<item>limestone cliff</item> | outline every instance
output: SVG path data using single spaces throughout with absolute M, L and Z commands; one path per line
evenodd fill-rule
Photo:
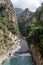
M 29 46 L 30 44 L 30 52 L 31 52 L 36 65 L 43 65 L 43 5 L 41 5 L 36 11 L 33 15 L 31 21 L 31 22 L 28 27 L 26 31 L 27 38 L 28 44 Z M 42 37 L 41 38 L 41 36 L 42 36 Z M 42 40 L 42 41 L 41 42 L 41 40 Z
M 9 51 L 7 50 L 11 49 L 11 47 L 14 43 L 13 38 L 12 40 L 12 36 L 14 38 L 13 36 L 16 34 L 17 35 L 19 31 L 18 32 L 18 27 L 16 14 L 13 8 L 13 6 L 10 0 L 0 0 L 0 55 L 4 54 L 4 52 Z M 11 34 L 11 36 L 9 35 Z M 9 37 L 10 36 L 10 39 Z
M 4 12 L 3 10 L 3 13 L 2 13 L 5 19 L 6 18 L 8 20 L 12 21 L 12 22 L 14 26 L 16 31 L 18 31 L 18 25 L 17 21 L 16 12 L 15 12 L 12 4 L 10 0 L 0 0 L 0 4 L 4 4 L 3 5 L 5 4 L 6 8 Z
M 28 25 L 30 22 L 30 20 L 33 14 L 34 13 L 28 10 L 30 9 L 26 8 L 21 14 L 18 19 L 19 29 L 22 35 L 24 36 L 25 34 L 25 29 Z

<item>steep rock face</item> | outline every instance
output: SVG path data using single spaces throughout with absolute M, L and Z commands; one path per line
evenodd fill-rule
M 23 34 L 24 36 L 25 32 L 25 29 L 28 25 L 30 22 L 30 20 L 33 14 L 32 11 L 31 13 L 27 7 L 21 14 L 18 19 L 19 29 L 22 35 Z
M 36 65 L 43 65 L 43 6 L 41 5 L 41 7 L 39 7 L 33 15 L 31 20 L 31 22 L 28 27 L 26 31 L 27 34 L 27 41 L 28 41 L 28 43 L 30 45 L 30 51 L 31 51 L 34 61 L 35 61 Z M 42 39 L 42 42 L 40 41 Z M 42 36 L 42 37 L 39 37 Z M 38 32 L 38 34 L 37 33 Z M 38 35 L 40 35 L 38 36 Z M 31 38 L 33 38 L 31 39 Z M 28 33 L 27 32 L 28 32 Z M 33 33 L 33 34 L 32 33 Z M 35 35 L 35 36 L 34 35 Z M 36 40 L 36 41 L 35 41 Z M 39 40 L 39 41 L 38 41 Z
M 41 6 L 42 12 L 41 10 L 40 20 L 43 21 L 43 4 L 42 2 Z
M 0 4 L 5 4 L 6 8 L 4 12 L 3 10 L 3 14 L 4 18 L 6 18 L 8 20 L 12 21 L 13 24 L 16 30 L 18 31 L 18 26 L 16 14 L 14 10 L 13 6 L 10 0 L 0 0 Z
M 43 11 L 40 16 L 40 20 L 43 21 Z
M 25 21 L 29 20 L 32 15 L 32 11 L 31 13 L 27 7 L 22 13 L 20 17 L 21 22 L 25 22 Z
M 5 0 L 0 0 L 0 3 L 5 3 Z
M 5 4 L 7 5 L 6 12 L 4 14 L 5 18 L 6 17 L 10 20 L 14 21 L 15 23 L 16 16 L 15 18 L 16 15 L 14 9 L 13 11 L 13 6 L 10 0 L 0 0 L 0 3 Z M 5 16 L 5 15 L 6 15 L 7 16 Z
M 14 45 L 14 41 L 13 41 L 15 34 L 18 34 L 18 27 L 16 15 L 15 11 L 13 10 L 13 6 L 10 0 L 0 0 L 0 55 L 4 55 L 2 54 L 7 53 L 7 51 L 11 49 L 12 45 Z M 13 40 L 12 38 L 13 36 Z M 10 37 L 10 35 L 11 35 L 11 36 Z
M 34 18 L 35 16 L 35 19 L 39 21 L 39 19 L 42 23 L 43 21 L 43 3 L 36 11 L 33 16 Z
M 35 65 L 43 65 L 43 59 L 42 59 L 38 49 L 34 44 L 31 44 L 30 47 L 30 51 L 32 54 L 33 60 L 34 58 Z

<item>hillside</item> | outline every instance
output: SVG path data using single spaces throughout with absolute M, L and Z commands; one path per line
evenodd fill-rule
M 16 34 L 17 35 L 19 33 L 18 28 L 17 20 L 15 11 L 13 10 L 13 6 L 10 0 L 0 0 L 0 55 L 3 54 L 5 53 L 3 52 L 5 52 L 9 49 L 11 49 L 11 47 L 14 43 L 12 38 L 13 34 L 15 35 Z M 11 33 L 11 37 L 10 35 Z
M 43 5 L 42 3 L 41 7 L 38 8 L 34 14 L 31 20 L 31 22 L 32 23 L 28 24 L 28 26 L 25 33 L 26 33 L 26 37 L 29 47 L 30 45 L 30 50 L 34 59 L 36 63 L 36 65 L 43 65 Z

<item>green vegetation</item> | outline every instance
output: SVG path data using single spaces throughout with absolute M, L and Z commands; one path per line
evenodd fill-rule
M 40 19 L 41 16 L 43 11 L 43 7 L 41 6 L 39 11 L 39 7 L 37 10 L 34 15 L 35 19 L 36 17 L 36 22 L 34 23 L 32 23 L 27 27 L 26 32 L 26 38 L 28 42 L 28 45 L 33 44 L 35 44 L 38 48 L 40 52 L 42 57 L 43 57 L 43 21 L 41 20 Z M 42 15 L 42 17 L 43 17 L 43 16 Z
M 28 44 L 34 44 L 38 46 L 39 48 L 40 53 L 41 51 L 41 55 L 43 55 L 43 26 L 39 25 L 38 26 L 36 22 L 35 24 L 33 24 L 29 25 L 27 31 L 28 29 L 27 34 L 27 38 L 26 38 L 28 42 Z
M 4 44 L 8 44 L 8 41 L 12 41 L 11 40 L 9 37 L 9 33 L 7 27 L 7 21 L 5 19 L 1 18 L 0 19 L 0 46 Z
M 23 11 L 21 11 L 23 12 L 18 15 L 18 20 L 19 30 L 22 36 L 25 36 L 26 32 L 25 34 L 26 28 L 30 22 L 31 18 L 33 14 L 33 12 L 30 12 L 28 8 L 27 8 Z
M 9 9 L 6 4 L 0 4 L 0 54 L 3 54 L 5 52 L 5 50 L 10 49 L 13 44 L 12 42 L 12 39 L 11 38 L 9 38 L 9 35 L 11 31 L 12 34 L 17 34 L 18 33 L 18 29 L 16 24 L 16 22 L 15 23 L 12 20 L 9 20 L 8 16 L 9 16 L 9 13 L 11 10 L 9 10 Z M 8 10 L 10 11 L 8 12 Z M 3 51 L 4 50 L 4 51 Z
M 18 31 L 18 26 L 17 26 L 16 22 L 14 23 L 12 20 L 9 20 L 8 16 L 11 15 L 8 13 L 11 12 L 11 10 L 9 10 L 9 9 L 6 4 L 0 4 L 0 22 L 3 26 L 6 26 L 9 31 L 12 32 L 13 34 L 17 34 Z M 8 10 L 10 11 L 8 12 Z M 12 11 L 12 12 L 14 12 Z
M 18 33 L 16 32 L 18 31 L 16 26 L 17 26 L 15 23 L 7 18 L 7 12 L 8 14 L 7 9 L 8 11 L 7 6 L 6 4 L 0 4 L 0 27 L 1 25 L 6 26 L 6 28 L 14 34 Z
M 5 12 L 7 6 L 5 5 L 7 4 L 0 4 L 0 17 L 4 17 L 3 12 Z

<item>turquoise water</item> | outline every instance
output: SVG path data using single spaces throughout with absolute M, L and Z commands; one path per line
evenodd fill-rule
M 32 58 L 31 56 L 18 56 L 14 57 L 10 57 L 3 65 L 34 65 L 34 61 L 33 63 Z
M 34 63 L 32 59 L 31 54 L 27 53 L 22 54 L 24 53 L 20 54 L 16 54 L 16 56 L 13 56 L 8 59 L 3 65 L 34 65 Z M 18 52 L 24 52 L 28 51 L 28 49 L 27 42 L 25 40 L 21 40 L 20 42 L 21 50 L 20 48 Z M 17 45 L 16 45 L 17 47 L 19 46 Z

